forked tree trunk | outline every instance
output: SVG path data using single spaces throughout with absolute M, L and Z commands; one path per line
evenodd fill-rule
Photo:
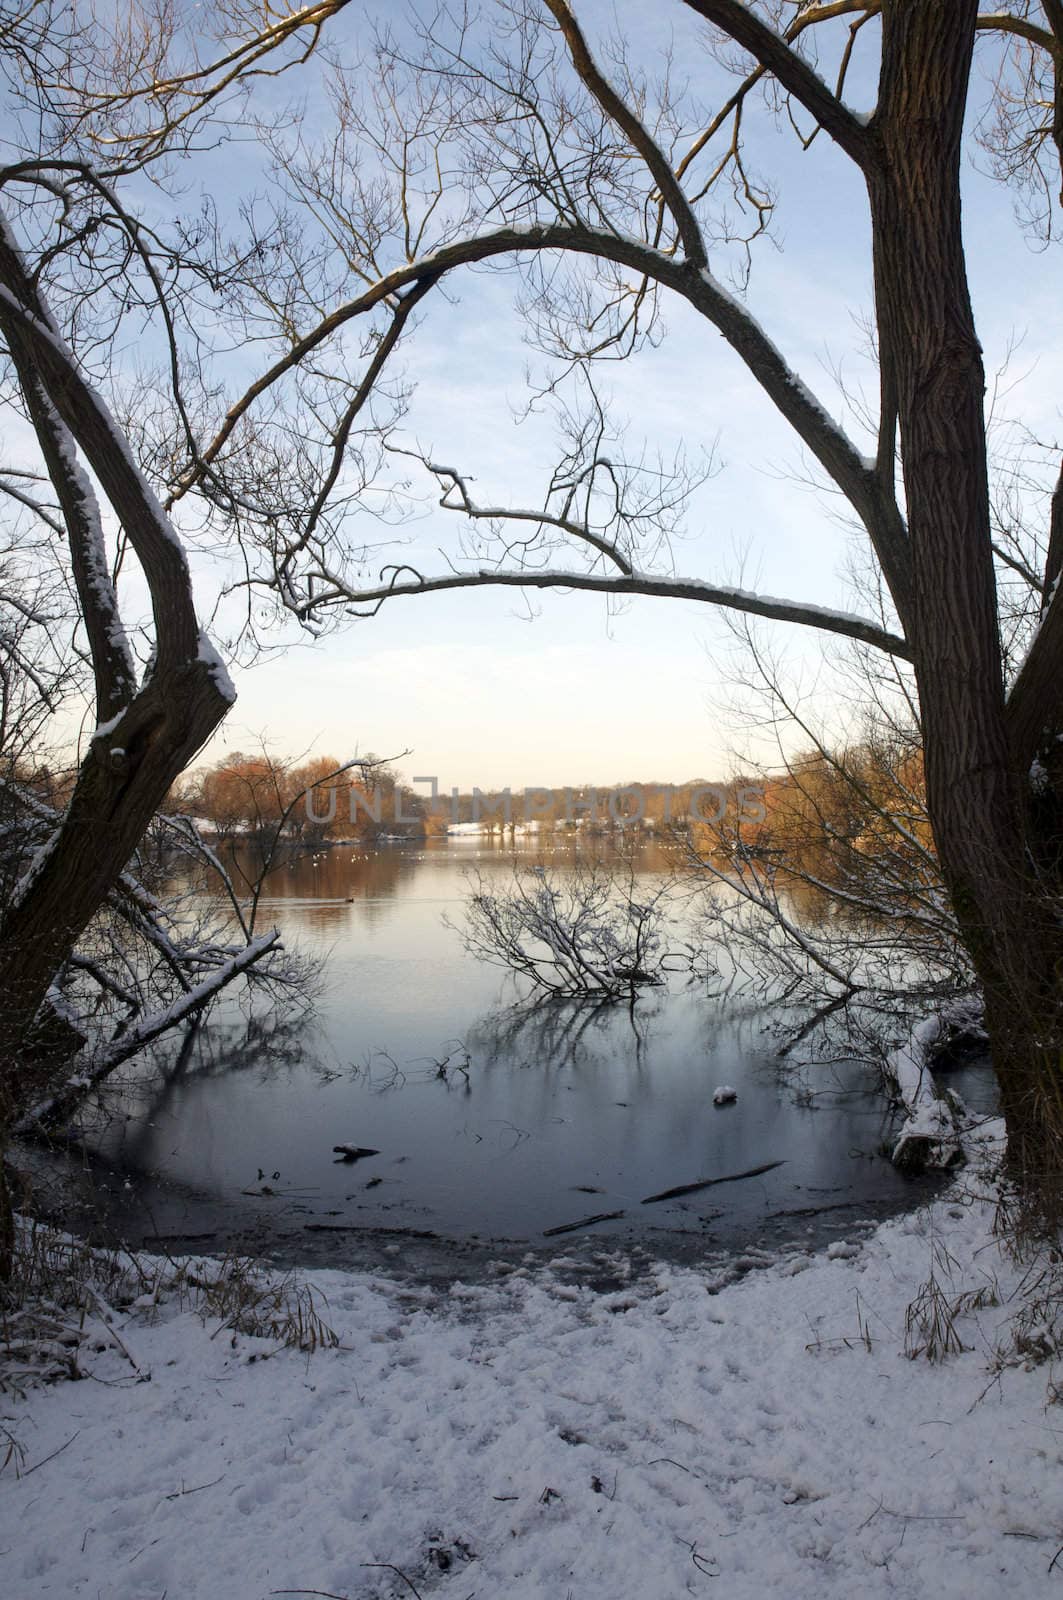
M 210 663 L 198 660 L 153 678 L 105 735 L 95 737 L 82 766 L 71 802 L 52 840 L 43 849 L 0 927 L 0 1046 L 4 1061 L 2 1109 L 11 1113 L 55 1066 L 63 1047 L 38 1020 L 36 1038 L 33 1029 L 56 972 L 115 886 L 171 786 L 229 709 L 230 697 L 221 691 Z
M 119 427 L 69 351 L 5 220 L 0 215 L 0 327 L 65 521 L 71 562 L 94 668 L 99 727 L 82 764 L 72 799 L 51 839 L 37 855 L 0 921 L 0 1277 L 11 1258 L 10 1202 L 3 1170 L 3 1140 L 14 1111 L 52 1077 L 80 1042 L 76 1030 L 45 1002 L 57 972 L 116 884 L 170 787 L 228 711 L 234 696 L 223 667 L 199 629 L 187 560 L 175 530 L 135 464 Z M 109 569 L 95 491 L 78 458 L 82 451 L 133 549 L 151 593 L 156 653 L 155 670 L 138 690 Z
M 974 35 L 977 0 L 887 0 L 882 16 L 883 50 L 879 103 L 872 127 L 881 148 L 867 175 L 874 231 L 876 308 L 885 388 L 896 395 L 913 570 L 911 610 L 905 621 L 919 687 L 928 805 L 944 877 L 984 993 L 991 1047 L 1008 1125 L 1010 1156 L 1015 1169 L 1063 1201 L 1063 1103 L 1060 1098 L 1060 935 L 1049 897 L 1035 876 L 1028 851 L 1028 781 L 1013 751 L 1004 694 L 991 541 L 984 415 L 984 373 L 966 278 L 960 207 L 961 136 Z

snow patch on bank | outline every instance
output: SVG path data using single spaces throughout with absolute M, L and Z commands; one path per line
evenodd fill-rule
M 798 1255 L 725 1287 L 701 1270 L 665 1265 L 609 1295 L 562 1283 L 555 1272 L 502 1268 L 490 1284 L 453 1283 L 449 1294 L 352 1272 L 315 1275 L 343 1347 L 309 1357 L 202 1323 L 194 1312 L 166 1306 L 153 1326 L 134 1311 L 119 1329 L 147 1381 L 113 1348 L 95 1357 L 94 1379 L 0 1402 L 6 1426 L 22 1441 L 30 1474 L 0 1478 L 0 1540 L 7 1593 L 20 1596 L 256 1600 L 276 1591 L 313 1589 L 359 1600 L 417 1592 L 499 1600 L 638 1600 L 706 1593 L 737 1600 L 952 1596 L 969 1600 L 1054 1594 L 1060 1578 L 1047 1570 L 1063 1537 L 1060 1419 L 1045 1409 L 1045 1370 L 989 1370 L 989 1355 L 1007 1322 L 1018 1273 L 990 1235 L 991 1206 L 955 1187 L 944 1200 L 825 1256 Z M 954 1259 L 957 1291 L 996 1281 L 1004 1301 L 959 1318 L 965 1353 L 937 1366 L 905 1358 L 905 1312 L 929 1274 Z

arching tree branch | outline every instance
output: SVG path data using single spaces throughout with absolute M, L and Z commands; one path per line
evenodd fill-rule
M 708 257 L 697 219 L 667 159 L 640 119 L 608 82 L 598 68 L 573 13 L 564 0 L 544 0 L 562 31 L 576 72 L 605 112 L 625 134 L 648 168 L 664 202 L 675 221 L 686 257 L 696 267 L 706 266 Z
M 692 601 L 726 608 L 776 620 L 798 623 L 844 637 L 855 639 L 905 660 L 910 655 L 906 641 L 865 617 L 691 579 L 661 577 L 634 572 L 629 576 L 595 574 L 576 571 L 501 570 L 488 568 L 434 577 L 414 576 L 403 582 L 399 573 L 412 569 L 396 567 L 393 581 L 365 587 L 349 585 L 332 573 L 325 575 L 332 588 L 323 588 L 307 606 L 308 610 L 370 606 L 376 610 L 386 601 L 402 596 L 478 587 L 498 586 L 518 588 L 567 589 L 625 597 L 647 596 Z
M 559 251 L 607 260 L 643 275 L 681 295 L 717 327 L 769 397 L 848 499 L 867 529 L 884 569 L 899 616 L 904 620 L 911 595 L 907 533 L 891 489 L 872 461 L 866 460 L 794 372 L 755 318 L 705 268 L 697 269 L 635 239 L 595 229 L 546 222 L 524 228 L 505 227 L 450 243 L 428 256 L 394 269 L 359 296 L 334 309 L 254 382 L 229 409 L 220 429 L 200 454 L 199 465 L 186 474 L 170 500 L 186 494 L 220 456 L 239 423 L 255 403 L 318 348 L 348 325 L 429 278 L 437 282 L 457 268 L 508 254 Z

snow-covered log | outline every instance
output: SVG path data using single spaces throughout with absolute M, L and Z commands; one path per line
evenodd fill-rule
M 908 1041 L 889 1055 L 884 1068 L 887 1080 L 906 1112 L 906 1119 L 892 1150 L 892 1160 L 899 1168 L 910 1171 L 944 1170 L 963 1160 L 964 1155 L 954 1100 L 939 1095 L 930 1065 L 932 1051 L 945 1038 L 948 1023 L 945 1015 L 937 1014 L 920 1022 L 912 1029 Z

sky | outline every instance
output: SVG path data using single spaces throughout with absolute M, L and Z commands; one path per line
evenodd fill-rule
M 481 590 L 392 601 L 376 616 L 315 644 L 289 626 L 262 660 L 237 672 L 238 703 L 201 761 L 268 743 L 281 754 L 400 755 L 403 773 L 433 775 L 442 788 L 715 776 L 750 757 L 771 760 L 775 744 L 735 702 L 734 680 L 743 670 L 731 627 L 716 612 L 694 603 L 641 599 L 612 615 L 599 597 L 546 592 L 529 607 L 516 590 Z M 810 488 L 802 448 L 713 328 L 682 306 L 670 305 L 663 343 L 627 365 L 611 365 L 603 380 L 632 441 L 714 452 L 717 469 L 692 502 L 688 536 L 674 549 L 677 572 L 846 609 L 864 609 L 846 574 L 857 543 L 830 496 Z M 750 151 L 779 192 L 773 237 L 756 248 L 747 304 L 831 413 L 859 429 L 836 375 L 850 390 L 876 394 L 864 329 L 871 298 L 866 208 L 858 176 L 824 136 L 803 153 L 790 133 L 749 115 Z M 534 503 L 550 460 L 551 424 L 542 416 L 517 424 L 529 354 L 512 301 L 514 278 L 471 270 L 451 279 L 451 299 L 432 302 L 403 353 L 404 370 L 415 387 L 407 431 L 423 448 L 472 475 L 480 502 Z M 1045 437 L 1059 436 L 1062 351 L 1058 313 L 1058 263 L 1027 240 L 1013 218 L 1013 198 L 967 160 L 964 180 L 970 275 L 988 371 L 994 373 L 1014 343 L 1007 403 Z M 648 67 L 671 45 L 678 70 L 711 100 L 719 80 L 683 7 L 606 6 L 597 1 L 576 7 L 593 44 L 615 26 Z M 820 637 L 791 626 L 763 623 L 759 633 L 789 660 L 794 678 L 819 691 L 817 705 L 828 724 L 835 704 Z M 429 510 L 409 530 L 413 550 L 453 547 L 455 518 Z M 258 181 L 257 152 L 236 142 L 217 153 L 234 193 Z M 205 613 L 220 580 L 216 566 L 196 563 Z M 345 13 L 353 50 L 366 34 L 369 5 Z M 871 109 L 874 88 L 857 73 L 848 96 L 856 108 Z M 231 606 L 215 620 L 223 641 L 234 620 Z M 321 106 L 308 100 L 301 112 L 312 132 Z

